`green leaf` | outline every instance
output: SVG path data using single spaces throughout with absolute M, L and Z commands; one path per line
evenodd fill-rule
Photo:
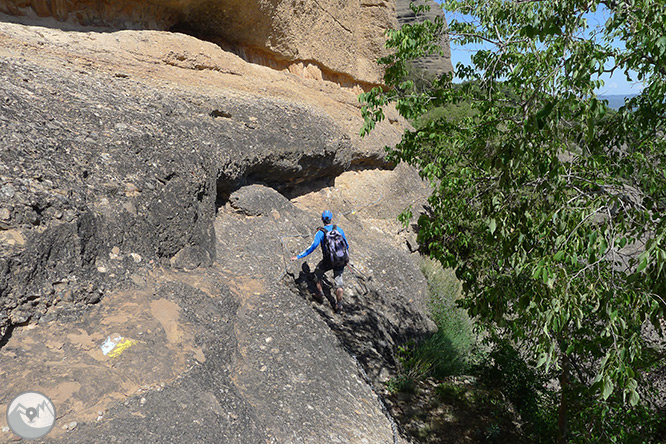
M 630 390 L 629 402 L 631 406 L 636 406 L 638 403 L 640 399 L 640 397 L 638 393 L 635 389 L 631 389 L 633 390 Z
M 641 272 L 647 267 L 648 261 L 648 254 L 644 253 L 639 256 L 639 262 L 638 266 L 636 270 L 637 272 Z
M 491 234 L 495 234 L 494 233 L 496 229 L 496 221 L 495 219 L 491 219 L 488 224 L 489 229 Z
M 537 112 L 536 116 L 536 120 L 538 127 L 540 130 L 544 128 L 546 119 L 549 116 L 553 109 L 554 105 L 554 101 L 549 101 L 542 109 Z
M 543 269 L 543 267 L 539 265 L 537 265 L 533 271 L 532 276 L 533 279 L 539 279 L 540 276 Z
M 666 53 L 666 36 L 663 36 L 658 39 L 657 40 L 655 45 L 658 49 L 659 47 L 659 54 L 662 55 L 665 53 Z
M 608 248 L 608 244 L 605 238 L 602 238 L 600 242 L 599 251 L 599 255 L 602 256 L 605 254 Z
M 611 395 L 614 389 L 614 385 L 612 381 L 609 377 L 607 377 L 603 379 L 603 384 L 602 397 L 605 401 Z

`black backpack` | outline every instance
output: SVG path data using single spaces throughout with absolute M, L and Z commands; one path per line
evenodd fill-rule
M 319 228 L 324 234 L 324 238 L 322 242 L 323 256 L 325 261 L 334 269 L 343 268 L 349 261 L 347 246 L 345 240 L 338 230 L 336 225 L 333 225 L 332 229 L 329 231 L 323 228 Z

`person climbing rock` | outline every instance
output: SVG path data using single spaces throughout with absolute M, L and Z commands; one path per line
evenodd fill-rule
M 334 309 L 337 314 L 342 308 L 343 286 L 342 274 L 349 260 L 349 245 L 343 230 L 337 226 L 332 224 L 332 212 L 328 210 L 324 210 L 321 217 L 324 227 L 319 227 L 311 245 L 305 250 L 298 255 L 291 258 L 292 261 L 306 257 L 310 254 L 321 244 L 323 257 L 315 269 L 316 285 L 317 291 L 316 298 L 319 302 L 323 301 L 324 296 L 321 282 L 325 272 L 333 270 L 335 285 L 335 295 L 336 299 Z

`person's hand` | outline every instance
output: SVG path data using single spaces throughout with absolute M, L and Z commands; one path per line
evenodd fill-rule
M 294 261 L 298 259 L 297 256 L 293 256 L 292 258 L 291 256 L 291 261 Z

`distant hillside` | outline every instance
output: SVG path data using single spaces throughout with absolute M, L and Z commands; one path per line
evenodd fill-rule
M 603 100 L 607 100 L 610 107 L 616 110 L 623 106 L 626 98 L 631 98 L 636 96 L 638 94 L 633 94 L 629 95 L 599 95 L 598 97 Z

